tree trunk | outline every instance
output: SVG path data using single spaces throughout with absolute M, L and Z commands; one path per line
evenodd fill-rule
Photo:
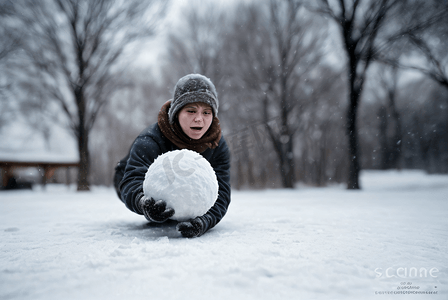
M 280 168 L 283 186 L 285 188 L 293 188 L 295 181 L 294 165 L 293 144 L 293 136 L 290 131 L 291 131 L 288 125 L 288 118 L 289 108 L 286 103 L 286 100 L 281 102 L 282 106 L 282 121 L 281 119 L 282 124 L 280 132 L 280 136 L 277 140 L 277 150 L 279 157 L 281 163 Z M 283 94 L 284 100 L 286 98 Z
M 90 190 L 88 178 L 90 166 L 89 152 L 88 145 L 88 130 L 83 129 L 78 139 L 78 145 L 80 160 L 80 165 L 78 175 L 77 191 L 88 191 Z
M 281 139 L 279 143 L 282 150 L 278 153 L 280 160 L 280 170 L 282 180 L 282 184 L 284 188 L 294 188 L 295 178 L 294 158 L 292 150 L 293 145 L 292 144 L 292 137 L 289 136 L 287 141 L 285 144 Z M 285 136 L 282 137 L 286 140 Z
M 350 106 L 348 111 L 347 120 L 347 131 L 349 142 L 349 175 L 347 185 L 347 189 L 360 189 L 359 180 L 360 167 L 359 164 L 359 158 L 358 141 L 356 123 L 357 107 Z
M 293 149 L 294 146 L 293 141 L 293 135 L 288 121 L 289 117 L 290 109 L 290 100 L 288 100 L 287 92 L 287 79 L 284 75 L 281 78 L 281 99 L 280 103 L 281 115 L 281 128 L 279 142 L 278 141 L 279 149 L 279 155 L 281 158 L 281 173 L 283 185 L 284 188 L 293 188 L 295 181 L 295 171 Z M 282 66 L 282 74 L 286 74 L 286 67 L 287 66 L 283 65 L 286 59 L 286 55 L 283 55 Z
M 88 143 L 89 135 L 89 131 L 86 127 L 86 106 L 82 87 L 77 87 L 75 90 L 75 96 L 78 109 L 79 122 L 76 134 L 78 139 L 78 146 L 80 161 L 80 165 L 78 173 L 77 191 L 90 191 L 88 178 L 90 166 L 90 161 Z
M 269 137 L 273 145 L 278 158 L 279 159 L 280 173 L 282 181 L 282 186 L 285 188 L 293 188 L 295 181 L 295 174 L 293 148 L 293 134 L 291 134 L 289 129 L 287 120 L 288 118 L 288 108 L 284 104 L 281 109 L 282 109 L 280 129 L 275 133 L 268 123 L 268 99 L 266 95 L 263 100 L 263 109 L 264 121 L 267 127 Z
M 382 104 L 378 111 L 377 116 L 380 120 L 379 129 L 379 133 L 380 155 L 380 169 L 385 170 L 390 168 L 390 155 L 391 155 L 388 138 L 388 125 L 387 108 Z
M 359 162 L 358 133 L 356 124 L 357 118 L 357 110 L 361 91 L 360 87 L 355 86 L 355 82 L 357 74 L 357 65 L 354 53 L 351 53 L 350 58 L 350 68 L 349 72 L 350 80 L 350 101 L 347 113 L 347 131 L 349 146 L 349 171 L 347 185 L 347 189 L 360 189 L 359 180 L 360 167 Z
M 401 123 L 400 114 L 397 109 L 395 103 L 395 94 L 390 95 L 390 103 L 391 115 L 393 120 L 394 128 L 394 132 L 392 142 L 392 147 L 393 155 L 391 159 L 391 166 L 397 169 L 401 169 L 400 162 L 401 158 L 402 142 L 402 128 Z

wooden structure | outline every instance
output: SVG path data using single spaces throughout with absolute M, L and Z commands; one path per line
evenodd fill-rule
M 20 168 L 38 168 L 39 171 L 43 170 L 42 184 L 44 185 L 51 179 L 54 174 L 55 170 L 59 168 L 65 168 L 69 169 L 74 167 L 79 168 L 79 162 L 56 162 L 34 161 L 20 161 L 4 160 L 0 160 L 0 167 L 2 170 L 2 187 L 6 187 L 9 181 L 14 177 L 13 173 L 15 169 Z

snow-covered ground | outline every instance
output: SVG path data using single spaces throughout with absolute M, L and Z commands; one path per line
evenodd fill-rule
M 90 192 L 77 192 L 64 186 L 48 186 L 46 191 L 0 191 L 0 299 L 270 299 L 448 299 L 448 176 L 430 176 L 420 172 L 369 172 L 362 174 L 363 191 L 348 191 L 341 187 L 316 189 L 302 187 L 292 190 L 234 191 L 228 214 L 217 227 L 200 238 L 186 239 L 179 236 L 173 226 L 148 226 L 144 218 L 129 212 L 118 199 L 112 189 L 97 188 Z M 435 294 L 395 294 L 402 292 L 431 292 Z

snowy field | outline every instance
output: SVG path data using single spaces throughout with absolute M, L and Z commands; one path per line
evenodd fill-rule
M 200 238 L 186 239 L 179 236 L 173 225 L 154 227 L 147 224 L 144 218 L 129 212 L 118 199 L 112 189 L 97 188 L 90 192 L 79 193 L 64 186 L 49 185 L 46 190 L 0 192 L 0 299 L 274 299 L 448 299 L 448 176 L 425 175 L 421 172 L 370 172 L 362 174 L 363 191 L 348 191 L 342 186 L 321 189 L 301 187 L 293 190 L 234 191 L 228 214 L 218 226 Z M 428 292 L 428 294 L 396 294 L 402 292 Z

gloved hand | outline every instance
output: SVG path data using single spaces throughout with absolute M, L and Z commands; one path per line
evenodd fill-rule
M 169 208 L 164 200 L 154 200 L 153 198 L 149 198 L 145 196 L 140 198 L 139 203 L 144 215 L 147 220 L 151 222 L 162 223 L 166 221 L 173 216 L 175 212 L 173 208 Z
M 188 221 L 182 222 L 178 223 L 176 227 L 176 228 L 184 237 L 191 238 L 200 236 L 204 233 L 209 229 L 209 223 L 207 219 L 203 216 L 201 217 L 197 217 Z

